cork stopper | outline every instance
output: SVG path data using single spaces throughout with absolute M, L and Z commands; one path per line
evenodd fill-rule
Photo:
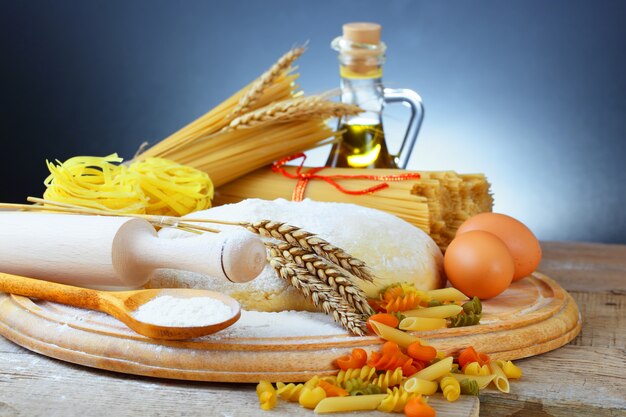
M 382 75 L 382 65 L 386 46 L 381 40 L 381 25 L 376 23 L 364 22 L 352 22 L 343 25 L 343 36 L 335 39 L 331 44 L 334 49 L 339 51 L 340 71 L 341 76 L 345 78 L 380 78 Z
M 343 25 L 343 37 L 348 40 L 356 43 L 379 44 L 381 37 L 381 25 L 376 23 L 364 22 L 353 22 L 351 23 L 347 23 Z

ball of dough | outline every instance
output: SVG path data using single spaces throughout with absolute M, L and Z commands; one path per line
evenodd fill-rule
M 248 199 L 236 204 L 225 205 L 189 214 L 186 218 L 238 221 L 256 221 L 266 219 L 290 224 L 317 235 L 366 263 L 378 278 L 372 283 L 356 279 L 356 284 L 362 288 L 368 297 L 376 297 L 380 289 L 397 282 L 414 283 L 417 288 L 427 290 L 441 287 L 445 282 L 442 271 L 443 258 L 440 250 L 433 240 L 421 230 L 391 214 L 377 210 L 350 204 L 311 201 L 293 202 L 281 199 L 271 201 L 255 199 Z M 264 311 L 301 310 L 316 310 L 294 288 L 278 277 L 269 264 L 257 278 L 247 283 L 237 284 L 189 272 L 169 270 L 158 270 L 148 286 L 155 287 L 167 286 L 203 288 L 226 293 L 239 300 L 244 309 Z M 190 237 L 189 233 L 173 229 L 164 229 L 159 232 L 160 238 L 179 238 Z M 216 228 L 227 229 L 237 226 L 210 225 Z

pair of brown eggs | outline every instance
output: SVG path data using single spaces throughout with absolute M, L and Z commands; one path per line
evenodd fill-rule
M 444 266 L 447 277 L 452 285 L 470 297 L 476 296 L 483 300 L 494 297 L 506 290 L 513 281 L 519 280 L 531 274 L 538 266 L 541 260 L 542 252 L 538 241 L 529 228 L 517 220 L 507 215 L 495 213 L 481 213 L 465 221 L 458 230 L 454 239 L 447 248 L 444 259 Z

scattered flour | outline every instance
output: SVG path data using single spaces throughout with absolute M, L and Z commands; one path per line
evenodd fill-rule
M 346 331 L 329 316 L 320 312 L 295 311 L 267 312 L 250 311 L 242 310 L 240 319 L 231 326 L 214 334 L 203 337 L 203 339 L 246 338 L 318 336 L 332 336 L 349 335 Z M 101 312 L 53 303 L 48 301 L 38 300 L 38 304 L 47 311 L 53 311 L 61 319 L 68 319 L 72 322 L 87 325 L 91 328 L 102 329 L 110 332 L 111 327 L 127 329 L 125 325 L 113 317 Z M 156 349 L 161 349 L 159 345 Z
M 299 311 L 265 312 L 251 311 L 242 310 L 240 319 L 233 325 L 213 335 L 222 338 L 258 338 L 312 336 L 335 335 L 343 335 L 348 333 L 334 322 L 331 317 L 322 313 Z
M 222 322 L 233 316 L 230 306 L 221 301 L 210 297 L 179 298 L 165 295 L 157 297 L 140 306 L 137 310 L 133 311 L 132 316 L 139 321 L 156 325 L 179 327 L 191 327 L 206 326 Z

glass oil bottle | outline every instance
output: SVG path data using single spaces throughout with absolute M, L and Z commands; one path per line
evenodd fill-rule
M 421 99 L 417 93 L 407 89 L 391 89 L 383 87 L 382 77 L 386 46 L 380 39 L 381 26 L 374 23 L 348 23 L 343 26 L 343 36 L 337 38 L 331 43 L 331 47 L 339 52 L 339 58 L 341 81 L 341 102 L 360 106 L 364 110 L 360 115 L 344 117 L 340 122 L 338 130 L 342 132 L 341 140 L 333 146 L 326 165 L 334 167 L 369 168 L 406 168 L 422 122 L 424 112 Z M 411 116 L 404 140 L 398 153 L 394 156 L 389 152 L 382 123 L 382 113 L 385 103 L 400 102 L 407 104 L 411 109 Z

